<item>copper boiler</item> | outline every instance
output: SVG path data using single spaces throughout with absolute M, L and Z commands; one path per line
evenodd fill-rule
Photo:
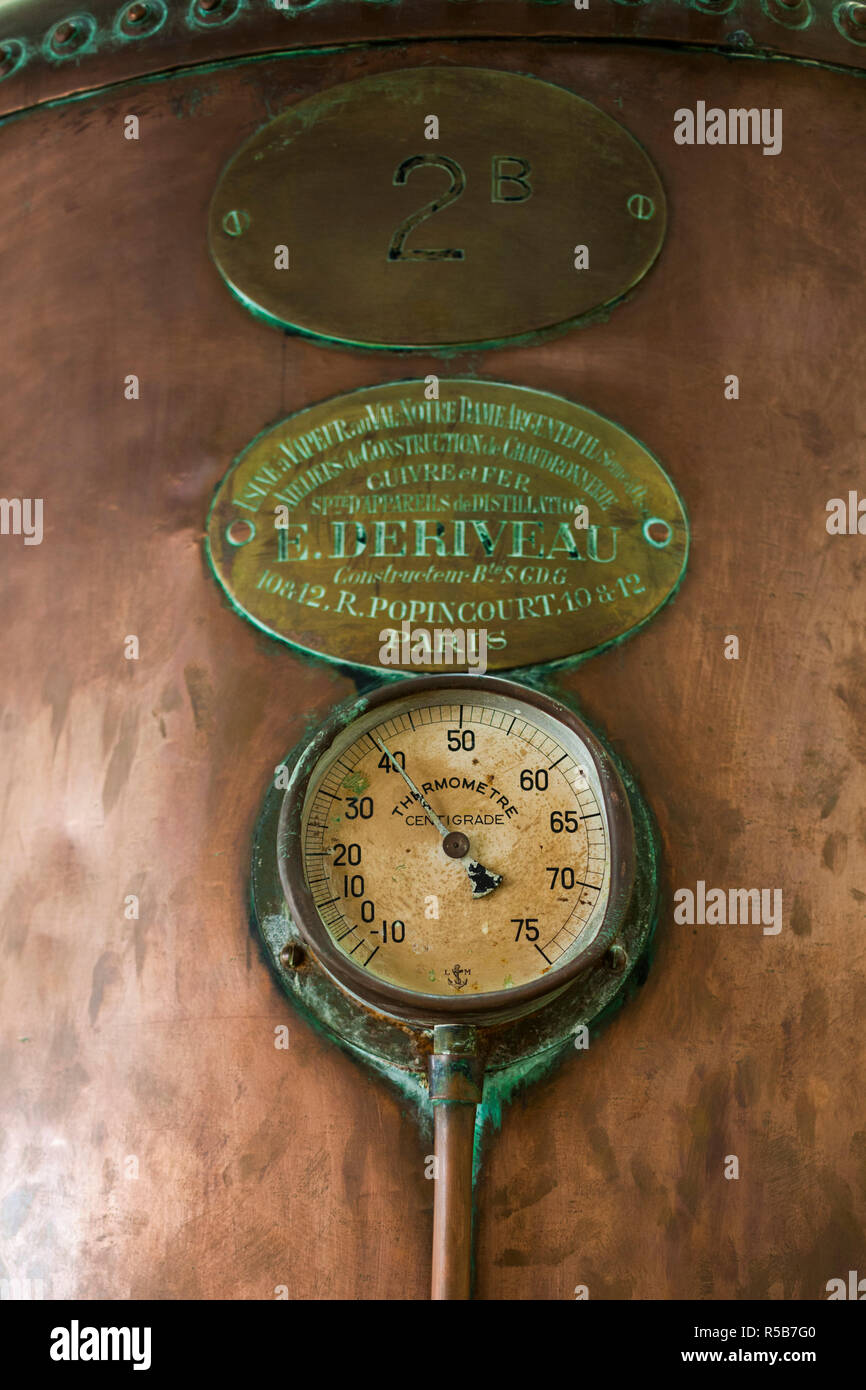
M 249 934 L 249 851 L 263 782 L 285 749 L 354 689 L 348 672 L 298 656 L 240 620 L 215 586 L 202 552 L 208 503 L 232 459 L 265 425 L 339 392 L 441 370 L 441 356 L 346 349 L 263 323 L 227 294 L 207 250 L 207 207 L 225 162 L 266 121 L 327 86 L 412 65 L 465 65 L 531 74 L 570 89 L 624 123 L 650 153 L 666 190 L 666 246 L 641 287 L 605 318 L 554 336 L 459 353 L 449 367 L 571 397 L 621 423 L 659 454 L 688 505 L 693 545 L 683 589 L 646 631 L 558 678 L 638 773 L 659 824 L 665 882 L 654 967 L 636 1003 L 611 1022 L 603 1044 L 572 1060 L 506 1109 L 478 1191 L 477 1298 L 570 1300 L 581 1285 L 596 1299 L 815 1299 L 862 1260 L 866 1143 L 859 1084 L 864 1069 L 866 657 L 860 587 L 866 539 L 827 530 L 827 502 L 864 488 L 863 136 L 866 5 L 825 0 L 592 0 L 591 6 L 507 0 L 288 1 L 285 7 L 225 0 L 99 0 L 79 14 L 63 0 L 13 0 L 0 9 L 3 497 L 44 500 L 43 543 L 0 534 L 3 655 L 2 850 L 2 1101 L 0 1278 L 29 1281 L 51 1299 L 426 1299 L 433 1199 L 418 1131 L 399 1099 L 289 1013 Z M 674 923 L 673 893 L 697 883 L 782 886 L 786 913 L 780 935 Z M 783 152 L 675 142 L 674 112 L 699 104 L 784 111 Z M 291 1047 L 274 1049 L 274 1028 L 288 1021 Z M 739 635 L 740 660 L 724 659 L 727 635 Z M 141 123 L 137 142 L 121 134 L 128 113 Z M 723 1178 L 732 1153 L 741 1177 Z

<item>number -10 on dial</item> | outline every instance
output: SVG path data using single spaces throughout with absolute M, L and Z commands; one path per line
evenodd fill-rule
M 632 878 L 631 822 L 620 777 L 598 739 L 566 707 L 532 690 L 488 677 L 411 679 L 376 693 L 363 713 L 336 731 L 324 730 L 312 757 L 301 761 L 283 806 L 281 842 L 301 849 L 280 859 L 283 884 L 296 919 L 325 967 L 355 993 L 393 1011 L 438 1016 L 528 1006 L 558 988 L 607 950 L 627 904 Z

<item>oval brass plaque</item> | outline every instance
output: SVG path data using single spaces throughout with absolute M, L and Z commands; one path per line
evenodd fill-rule
M 481 669 L 480 650 L 487 669 L 506 669 L 584 655 L 617 640 L 643 623 L 672 595 L 684 572 L 689 538 L 684 508 L 670 480 L 646 448 L 606 418 L 555 395 L 501 383 L 464 379 L 440 380 L 440 399 L 427 400 L 424 379 L 359 390 L 318 404 L 262 432 L 241 455 L 218 487 L 208 520 L 207 548 L 214 571 L 236 610 L 269 634 L 335 661 L 408 670 Z M 457 633 L 436 642 L 435 631 Z
M 268 123 L 242 147 L 224 170 L 212 200 L 209 237 L 212 256 L 229 286 L 245 306 L 279 325 L 347 344 L 384 348 L 490 344 L 575 321 L 624 295 L 650 269 L 664 238 L 666 211 L 662 184 L 645 151 L 624 128 L 596 107 L 564 89 L 530 77 L 483 69 L 423 67 L 368 77 L 321 92 Z

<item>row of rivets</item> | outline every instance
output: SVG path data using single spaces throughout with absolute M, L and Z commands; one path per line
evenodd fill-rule
M 60 21 L 49 30 L 42 48 L 52 59 L 70 58 L 79 53 L 96 33 L 96 21 L 90 14 L 79 14 Z M 167 14 L 163 0 L 134 0 L 122 8 L 115 19 L 115 32 L 127 38 L 140 38 L 152 34 L 162 26 Z M 210 27 L 227 23 L 240 12 L 243 0 L 192 0 L 188 13 L 188 21 L 198 27 Z M 811 0 L 761 0 L 762 9 L 773 20 L 789 28 L 807 28 L 815 17 Z M 844 0 L 834 8 L 833 17 L 836 28 L 845 38 L 859 45 L 866 45 L 866 4 L 861 0 Z M 24 64 L 28 55 L 28 46 L 23 40 L 9 39 L 0 44 L 0 81 L 10 76 Z M 692 7 L 702 12 L 720 14 L 727 13 L 737 5 L 738 0 L 691 0 Z M 314 0 L 288 0 L 287 9 L 307 8 Z M 620 4 L 631 6 L 650 4 L 653 0 L 615 0 Z

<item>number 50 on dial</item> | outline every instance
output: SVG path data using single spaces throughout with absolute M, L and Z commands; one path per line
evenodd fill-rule
M 376 692 L 348 725 L 340 718 L 323 727 L 298 762 L 284 796 L 278 836 L 280 875 L 290 911 L 316 957 L 337 982 L 370 1004 L 409 1019 L 484 1018 L 532 1009 L 608 951 L 628 906 L 634 874 L 633 834 L 628 802 L 618 771 L 600 741 L 571 711 L 544 694 L 497 679 L 433 677 L 408 680 Z

